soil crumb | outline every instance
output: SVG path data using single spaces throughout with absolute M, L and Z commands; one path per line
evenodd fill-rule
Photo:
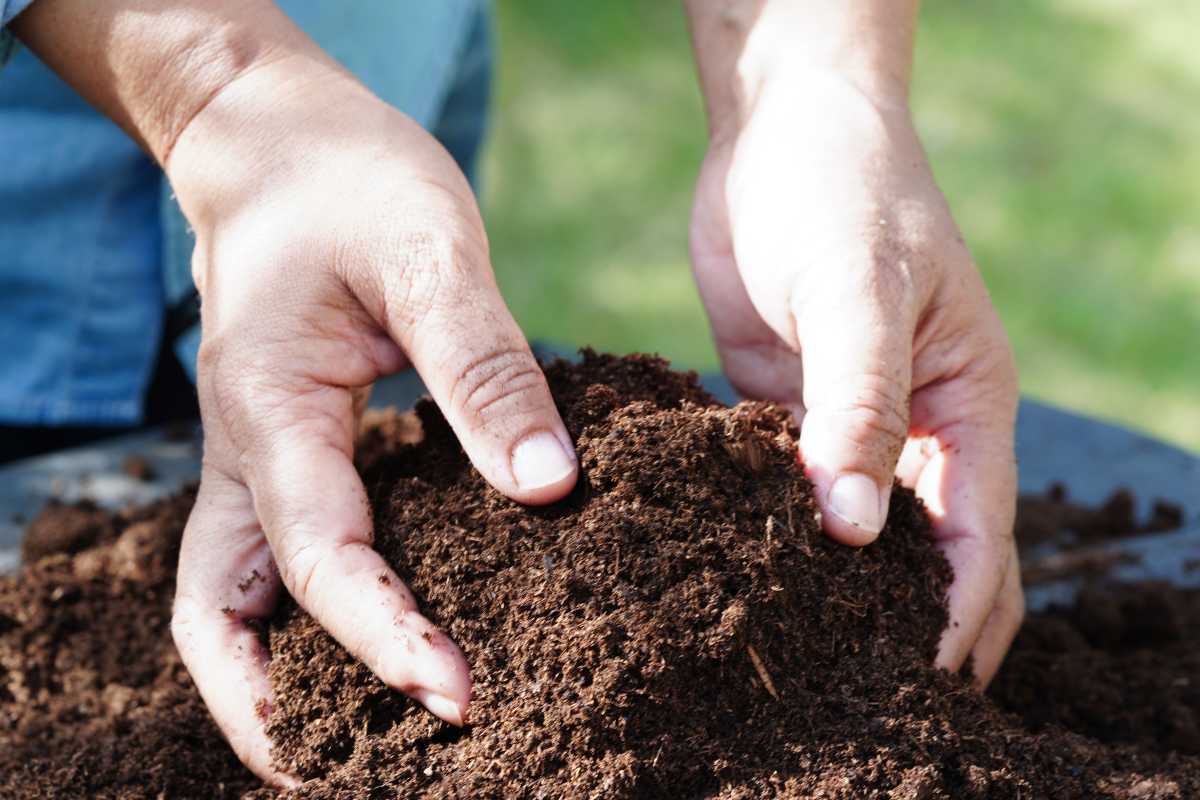
M 1147 518 L 1138 521 L 1134 494 L 1124 487 L 1112 492 L 1099 507 L 1092 507 L 1071 501 L 1064 483 L 1053 483 L 1043 495 L 1028 495 L 1020 497 L 1017 522 L 1018 544 L 1025 550 L 1046 543 L 1053 543 L 1058 550 L 1084 546 L 1119 538 L 1167 532 L 1182 527 L 1183 509 L 1177 504 L 1161 498 L 1153 501 Z
M 135 454 L 131 454 L 125 458 L 122 464 L 122 471 L 128 476 L 136 480 L 144 482 L 153 481 L 157 476 L 157 472 L 149 461 L 143 456 Z
M 115 533 L 111 515 L 91 501 L 68 504 L 53 498 L 29 524 L 21 544 L 21 555 L 23 563 L 32 563 L 45 556 L 55 554 L 73 554 L 113 537 Z
M 1063 727 L 1105 743 L 1134 743 L 1153 751 L 1200 756 L 1200 592 L 1182 591 L 1151 583 L 1131 588 L 1098 582 L 1085 586 L 1072 608 L 1055 608 L 1027 620 L 990 692 L 1002 707 L 1020 716 L 1029 729 L 1037 732 Z M 1195 776 L 1194 758 L 1189 774 Z M 1192 792 L 1181 797 L 1200 797 Z
M 877 543 L 858 551 L 835 544 L 821 533 L 809 484 L 796 460 L 796 428 L 784 411 L 762 402 L 720 407 L 687 375 L 645 355 L 617 359 L 585 351 L 580 364 L 550 364 L 546 375 L 580 456 L 584 479 L 567 500 L 543 509 L 522 508 L 491 490 L 473 470 L 438 410 L 426 401 L 412 413 L 374 414 L 361 435 L 357 459 L 371 497 L 378 549 L 471 661 L 475 688 L 469 728 L 455 730 L 375 679 L 293 604 L 284 603 L 266 627 L 275 697 L 268 721 L 276 763 L 306 779 L 291 798 L 881 798 L 885 800 L 1028 798 L 1191 798 L 1200 796 L 1196 719 L 1200 601 L 1195 593 L 1156 587 L 1093 586 L 1073 609 L 1055 609 L 1030 619 L 989 695 L 930 665 L 947 618 L 944 594 L 951 577 L 919 502 L 906 489 L 894 489 L 888 525 Z M 159 504 L 109 515 L 91 506 L 53 505 L 31 524 L 21 573 L 0 579 L 0 797 L 279 797 L 245 772 L 224 745 L 175 653 L 168 630 L 175 558 L 194 491 Z
M 26 562 L 18 574 L 0 578 L 0 798 L 238 798 L 260 784 L 240 766 L 212 722 L 176 652 L 168 630 L 178 545 L 195 493 L 189 490 L 165 502 L 110 515 L 87 503 L 70 506 L 52 502 L 29 527 L 23 552 Z

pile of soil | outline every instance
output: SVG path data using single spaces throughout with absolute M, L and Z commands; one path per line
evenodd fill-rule
M 210 718 L 174 648 L 168 629 L 179 541 L 195 495 L 190 490 L 170 500 L 116 514 L 103 512 L 87 502 L 74 506 L 53 503 L 29 526 L 23 549 L 26 563 L 17 575 L 0 578 L 0 798 L 237 798 L 260 784 L 239 765 Z
M 1071 501 L 1065 485 L 1055 484 L 1042 496 L 1022 496 L 1018 503 L 1016 530 L 1026 584 L 1071 577 L 1102 578 L 1084 582 L 1073 607 L 1052 609 L 1027 619 L 990 693 L 1000 706 L 1020 716 L 1029 730 L 1040 731 L 1060 726 L 1106 743 L 1135 743 L 1152 750 L 1200 755 L 1200 593 L 1148 582 L 1134 587 L 1115 586 L 1103 579 L 1117 560 L 1085 548 L 1116 539 L 1172 531 L 1182 526 L 1183 509 L 1166 499 L 1154 500 L 1144 521 L 1136 519 L 1134 494 L 1125 488 L 1116 490 L 1095 509 Z M 1052 541 L 1056 553 L 1037 559 L 1039 547 Z
M 433 405 L 375 419 L 363 434 L 357 457 L 373 503 L 377 548 L 420 597 L 424 612 L 459 642 L 472 666 L 475 690 L 468 729 L 450 728 L 373 678 L 295 606 L 286 602 L 267 626 L 276 707 L 268 723 L 277 763 L 307 779 L 292 797 L 761 798 L 1184 798 L 1200 796 L 1195 714 L 1200 602 L 1195 594 L 1156 587 L 1110 588 L 1075 609 L 1058 609 L 1029 621 L 990 697 L 971 691 L 967 679 L 929 667 L 947 617 L 944 596 L 951 570 L 932 543 L 925 513 L 910 491 L 895 489 L 888 524 L 876 545 L 856 551 L 824 538 L 808 483 L 795 459 L 796 430 L 786 413 L 765 403 L 722 408 L 688 376 L 651 357 L 612 358 L 585 352 L 581 365 L 551 364 L 546 376 L 580 454 L 584 478 L 568 499 L 545 509 L 520 508 L 485 486 Z M 228 754 L 179 662 L 166 629 L 179 537 L 193 493 L 116 515 L 60 505 L 33 523 L 21 574 L 0 581 L 0 795 L 7 797 L 271 797 Z

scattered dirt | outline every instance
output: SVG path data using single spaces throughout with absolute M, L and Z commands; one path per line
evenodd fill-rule
M 1042 495 L 1027 495 L 1019 498 L 1015 528 L 1022 566 L 1022 579 L 1027 587 L 1074 578 L 1092 582 L 1108 576 L 1115 567 L 1138 562 L 1140 555 L 1115 549 L 1102 549 L 1102 545 L 1116 540 L 1145 535 L 1170 532 L 1183 526 L 1183 510 L 1179 505 L 1162 499 L 1155 500 L 1145 521 L 1139 522 L 1135 516 L 1136 501 L 1132 493 L 1126 488 L 1117 489 L 1096 509 L 1069 500 L 1066 486 L 1056 482 Z
M 1027 620 L 990 692 L 1002 707 L 1020 716 L 1031 731 L 1042 731 L 1060 726 L 1106 743 L 1134 743 L 1150 751 L 1200 755 L 1200 592 L 1185 592 L 1149 583 L 1131 590 L 1097 582 L 1083 589 L 1075 607 L 1054 609 Z M 1192 757 L 1188 773 L 1194 777 L 1199 763 Z M 1186 792 L 1180 797 L 1200 797 Z
M 0 579 L 0 798 L 237 798 L 258 784 L 237 762 L 212 723 L 170 640 L 168 625 L 178 542 L 195 493 L 188 491 L 168 501 L 120 514 L 103 514 L 89 504 L 70 506 L 51 503 L 30 526 L 24 551 L 28 561 L 18 575 Z
M 965 679 L 929 668 L 946 616 L 947 564 L 934 548 L 920 503 L 906 490 L 895 490 L 888 526 L 877 544 L 859 551 L 837 546 L 821 535 L 809 487 L 795 462 L 795 430 L 785 414 L 764 403 L 720 408 L 688 376 L 671 373 L 655 358 L 616 359 L 585 353 L 582 366 L 548 368 L 553 393 L 579 448 L 585 479 L 568 500 L 546 509 L 522 509 L 488 488 L 470 467 L 436 408 L 375 417 L 363 435 L 358 457 L 375 513 L 378 548 L 467 654 L 476 680 L 471 725 L 462 731 L 447 726 L 371 677 L 296 607 L 285 604 L 267 626 L 277 704 L 269 722 L 277 761 L 308 779 L 295 798 L 490 797 L 539 798 L 1042 798 L 1190 798 L 1200 796 L 1200 746 L 1197 739 L 1200 594 L 1157 587 L 1093 587 L 1076 609 L 1057 609 L 1030 619 L 988 697 L 971 691 Z M 90 507 L 52 506 L 31 524 L 21 574 L 0 580 L 0 797 L 271 797 L 229 755 L 177 658 L 166 629 L 179 536 L 194 496 L 190 491 L 166 502 L 109 516 Z M 1124 511 L 1113 505 L 1103 523 L 1128 533 Z
M 1117 551 L 1078 551 L 1064 550 L 1035 560 L 1031 563 L 1025 563 L 1022 568 L 1022 581 L 1027 586 L 1055 582 L 1070 578 L 1096 579 L 1110 575 L 1114 567 L 1142 562 L 1139 554 Z
M 30 524 L 21 545 L 21 554 L 23 563 L 30 564 L 45 556 L 53 554 L 73 554 L 111 538 L 115 535 L 114 521 L 110 515 L 89 500 L 69 505 L 58 500 L 50 500 L 46 507 Z
M 1116 489 L 1098 508 L 1071 502 L 1065 484 L 1055 482 L 1043 496 L 1029 495 L 1021 497 L 1018 506 L 1018 544 L 1023 548 L 1031 548 L 1051 541 L 1057 549 L 1068 549 L 1126 537 L 1166 532 L 1179 528 L 1183 521 L 1183 510 L 1178 504 L 1162 499 L 1154 500 L 1147 519 L 1139 522 L 1136 515 L 1136 501 L 1131 491 L 1124 488 Z
M 122 471 L 128 476 L 137 480 L 145 482 L 154 480 L 157 474 L 154 468 L 144 456 L 134 454 L 126 457 L 122 464 Z

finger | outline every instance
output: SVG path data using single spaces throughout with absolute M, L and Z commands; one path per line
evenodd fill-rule
M 900 299 L 906 289 L 877 270 L 862 270 L 862 277 L 845 279 L 811 294 L 800 292 L 791 300 L 803 370 L 803 398 L 806 411 L 800 438 L 801 454 L 824 515 L 826 532 L 849 545 L 864 545 L 875 539 L 885 523 L 895 468 L 909 428 L 913 320 L 906 316 L 910 304 Z
M 922 472 L 938 449 L 937 441 L 929 437 L 914 437 L 907 438 L 896 466 L 895 474 L 898 481 L 904 486 L 911 489 L 915 488 Z
M 351 461 L 351 396 L 347 390 L 327 387 L 292 399 L 286 412 L 294 421 L 274 427 L 268 440 L 249 457 L 246 471 L 256 510 L 271 546 L 283 583 L 298 603 L 353 655 L 389 685 L 415 698 L 439 718 L 457 726 L 466 723 L 471 685 L 468 665 L 459 648 L 418 611 L 416 599 L 372 547 L 372 524 L 366 493 Z
M 959 669 L 980 638 L 984 625 L 991 615 L 1010 569 L 1013 552 L 1012 528 L 1015 511 L 1015 463 L 1012 453 L 1011 427 L 1002 421 L 970 425 L 963 423 L 948 426 L 930 435 L 938 445 L 916 482 L 916 493 L 924 502 L 934 522 L 934 535 L 954 571 L 954 578 L 948 593 L 950 622 L 939 646 L 937 665 L 954 672 Z
M 997 673 L 1024 619 L 1025 606 L 1015 543 L 1009 561 L 1009 567 L 995 605 L 985 624 L 972 652 L 974 675 L 975 680 L 980 689 L 985 689 Z
M 797 410 L 797 419 L 803 418 L 801 358 L 763 320 L 753 303 L 736 265 L 727 229 L 716 221 L 725 218 L 724 192 L 704 191 L 697 189 L 689 240 L 692 268 L 701 299 L 709 319 L 713 337 L 724 374 L 740 396 L 753 399 L 770 400 Z M 702 171 L 701 186 L 714 179 L 708 174 L 717 168 L 707 160 Z
M 279 771 L 272 763 L 266 724 L 274 698 L 267 675 L 268 654 L 246 620 L 266 616 L 275 605 L 279 584 L 266 543 L 254 517 L 249 492 L 239 484 L 212 474 L 206 475 L 184 533 L 179 560 L 177 588 L 171 626 L 172 635 L 182 659 L 217 724 L 242 762 L 264 781 L 285 788 L 299 785 L 297 778 Z
M 347 282 L 363 304 L 388 331 L 412 362 L 476 468 L 499 491 L 522 504 L 548 504 L 566 495 L 578 479 L 578 466 L 573 444 L 558 413 L 542 371 L 494 283 L 485 246 L 471 244 L 468 237 L 456 239 L 449 232 L 433 236 L 407 236 L 386 257 L 403 261 L 396 268 L 378 269 L 348 275 Z
M 370 397 L 373 385 L 365 385 L 367 386 L 356 387 L 351 389 L 353 412 L 354 418 L 356 422 L 356 430 L 370 402 Z

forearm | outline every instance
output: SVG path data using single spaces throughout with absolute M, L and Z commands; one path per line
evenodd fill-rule
M 918 0 L 685 0 L 692 41 L 708 113 L 710 132 L 715 138 L 737 129 L 750 112 L 765 82 L 781 72 L 790 72 L 800 78 L 830 76 L 846 81 L 880 105 L 902 105 L 907 101 Z
M 19 39 L 101 112 L 109 116 L 161 163 L 165 164 L 177 140 L 192 119 L 227 86 L 240 77 L 272 63 L 290 61 L 333 72 L 339 68 L 269 0 L 190 0 L 170 3 L 159 0 L 38 0 L 16 19 L 12 26 Z

